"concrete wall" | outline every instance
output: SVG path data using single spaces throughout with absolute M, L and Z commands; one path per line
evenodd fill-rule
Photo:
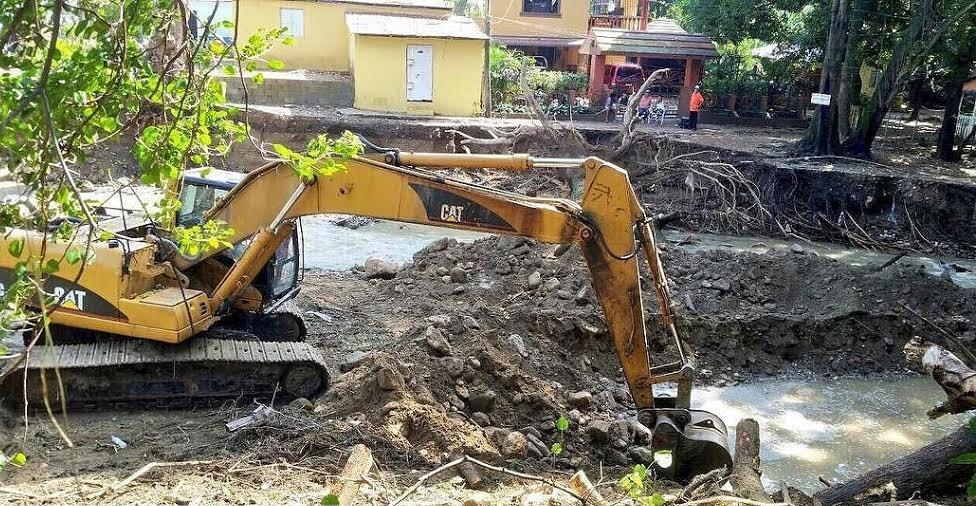
M 589 0 L 560 0 L 560 13 L 552 15 L 522 12 L 523 0 L 492 0 L 490 7 L 492 17 L 492 36 L 525 36 L 575 38 L 583 38 L 587 36 L 588 30 L 590 4 Z
M 244 34 L 252 34 L 259 28 L 280 28 L 280 8 L 302 9 L 304 13 L 304 35 L 297 38 L 293 46 L 279 46 L 268 52 L 267 59 L 281 59 L 289 69 L 299 68 L 347 72 L 350 68 L 349 55 L 349 34 L 344 16 L 348 12 L 399 15 L 424 15 L 430 17 L 444 17 L 451 14 L 451 9 L 363 5 L 324 1 L 316 2 L 289 0 L 240 0 L 240 31 Z
M 355 107 L 363 109 L 431 115 L 468 116 L 479 115 L 482 110 L 482 77 L 485 40 L 361 36 L 357 34 L 349 47 L 354 63 L 352 73 L 355 90 Z M 407 102 L 406 97 L 406 51 L 409 44 L 429 45 L 433 47 L 433 100 L 429 102 Z
M 275 77 L 272 73 L 266 73 L 264 82 L 259 87 L 248 80 L 248 100 L 251 105 L 273 105 L 277 106 L 292 105 L 318 106 L 339 108 L 353 106 L 354 94 L 351 79 L 303 79 L 290 77 L 286 78 Z M 226 85 L 227 99 L 232 102 L 243 102 L 243 95 L 239 78 L 222 76 L 220 78 Z

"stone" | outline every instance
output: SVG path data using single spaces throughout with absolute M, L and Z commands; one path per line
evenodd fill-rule
M 550 495 L 542 492 L 529 492 L 519 497 L 518 506 L 550 506 Z
M 437 354 L 442 356 L 451 354 L 451 346 L 447 339 L 444 335 L 442 331 L 432 326 L 428 326 L 425 333 L 425 340 L 429 347 Z
M 365 260 L 364 267 L 365 277 L 368 279 L 393 279 L 401 267 L 396 263 L 380 257 L 370 257 Z
M 498 450 L 503 456 L 511 458 L 525 458 L 528 453 L 528 442 L 524 435 L 515 431 L 509 431 L 504 437 Z
M 510 263 L 506 261 L 502 261 L 497 264 L 495 268 L 495 273 L 501 275 L 508 275 L 512 273 L 513 269 Z
M 521 432 L 527 435 L 531 435 L 538 439 L 542 439 L 542 433 L 535 427 L 531 426 L 527 426 L 523 428 L 522 427 Z
M 592 404 L 592 393 L 585 391 L 577 391 L 569 394 L 567 398 L 568 403 L 573 406 L 582 409 L 588 409 Z
M 557 293 L 557 297 L 564 300 L 568 300 L 573 298 L 573 296 L 571 292 L 567 290 L 558 290 Z
M 358 350 L 346 355 L 342 360 L 339 365 L 340 372 L 347 372 L 357 367 L 371 355 L 369 352 Z
M 578 425 L 582 422 L 583 416 L 579 410 L 573 409 L 567 415 L 568 419 L 575 424 Z
M 398 390 L 403 388 L 403 378 L 396 370 L 384 367 L 377 372 L 377 383 L 380 388 L 384 390 Z
M 508 338 L 508 342 L 510 343 L 517 353 L 523 357 L 527 357 L 528 353 L 523 339 L 519 334 L 511 334 Z
M 488 413 L 494 409 L 498 395 L 492 390 L 488 389 L 484 389 L 470 394 L 469 402 L 473 411 L 478 411 Z
M 476 330 L 481 329 L 480 323 L 474 318 L 470 316 L 466 315 L 462 317 L 462 323 L 465 328 L 472 330 Z
M 462 504 L 462 506 L 491 506 L 493 502 L 491 494 L 484 492 L 479 491 L 475 492 L 465 500 Z
M 452 295 L 458 295 L 462 294 L 466 291 L 466 287 L 463 285 L 456 285 L 452 290 Z
M 482 412 L 474 412 L 471 416 L 472 421 L 474 421 L 478 425 L 482 427 L 486 427 L 490 426 L 491 422 L 490 417 L 486 414 Z
M 591 420 L 584 428 L 585 433 L 589 436 L 594 443 L 605 443 L 609 441 L 609 434 L 610 422 L 603 420 Z
M 790 245 L 790 249 L 793 253 L 800 254 L 804 253 L 804 248 L 800 245 L 796 243 L 794 243 Z
M 462 374 L 464 370 L 464 363 L 462 359 L 455 357 L 445 357 L 442 362 L 444 370 L 450 378 L 455 379 L 459 378 Z
M 474 369 L 479 369 L 481 366 L 481 362 L 476 357 L 470 356 L 467 359 L 467 364 Z
M 765 303 L 761 306 L 766 310 L 775 310 L 777 306 L 775 303 L 767 302 L 769 303 Z
M 450 272 L 446 267 L 442 266 L 438 266 L 435 270 L 436 276 L 441 277 L 448 276 Z
M 549 447 L 539 438 L 532 434 L 524 434 L 525 437 L 529 444 L 528 450 L 530 454 L 532 454 L 538 458 L 544 458 L 549 457 L 551 453 Z
M 446 284 L 452 283 L 451 282 L 451 278 L 449 275 L 445 275 L 441 277 L 442 282 Z
M 435 327 L 440 328 L 446 328 L 450 325 L 451 317 L 443 314 L 436 315 L 430 316 L 426 318 L 427 322 Z
M 614 447 L 625 451 L 633 442 L 634 434 L 633 428 L 628 420 L 624 419 L 617 419 L 609 424 L 608 433 L 610 444 Z
M 634 446 L 629 449 L 628 455 L 634 462 L 639 464 L 650 465 L 654 463 L 654 451 L 648 447 L 640 446 Z
M 449 247 L 450 240 L 448 237 L 443 237 L 433 242 L 427 246 L 427 250 L 431 252 L 437 252 L 445 250 Z
M 605 411 L 614 410 L 618 404 L 614 398 L 613 394 L 609 391 L 602 391 L 593 396 L 592 400 L 594 405 L 599 409 Z
M 455 283 L 466 283 L 469 278 L 467 271 L 460 267 L 454 267 L 450 272 L 451 280 Z
M 542 279 L 542 274 L 538 271 L 534 271 L 528 276 L 527 281 L 527 288 L 531 290 L 537 288 L 541 285 Z
M 630 459 L 626 454 L 619 450 L 614 448 L 609 448 L 606 452 L 605 459 L 608 464 L 615 466 L 624 466 L 629 467 L 631 463 Z
M 546 280 L 542 287 L 546 291 L 552 291 L 560 286 L 560 282 L 558 278 L 553 277 Z
M 731 288 L 731 284 L 729 280 L 723 279 L 719 279 L 712 284 L 712 288 L 716 289 L 721 292 L 728 292 Z
M 575 302 L 579 305 L 587 305 L 590 301 L 588 295 L 588 287 L 584 286 L 575 294 Z
M 512 403 L 515 404 L 520 404 L 524 402 L 524 398 L 523 394 L 519 393 L 516 393 L 512 398 Z

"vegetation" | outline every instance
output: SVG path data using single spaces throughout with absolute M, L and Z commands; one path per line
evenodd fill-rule
M 523 65 L 527 57 L 519 51 L 506 49 L 502 46 L 493 44 L 490 49 L 490 58 L 489 62 L 493 110 L 497 112 L 525 112 L 525 108 L 518 105 L 524 102 L 519 81 Z M 547 105 L 553 96 L 564 105 L 569 103 L 569 97 L 574 94 L 579 95 L 585 94 L 588 83 L 587 76 L 579 73 L 547 70 L 536 65 L 530 61 L 526 66 L 526 80 L 540 102 Z
M 641 464 L 637 464 L 632 468 L 631 472 L 622 477 L 617 484 L 633 501 L 641 506 L 662 506 L 665 502 L 663 496 L 658 492 L 648 491 L 650 478 L 648 468 Z

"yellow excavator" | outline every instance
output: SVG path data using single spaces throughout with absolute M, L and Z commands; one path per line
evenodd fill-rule
M 655 242 L 652 222 L 639 203 L 625 170 L 597 158 L 577 159 L 536 158 L 525 154 L 489 155 L 403 152 L 366 143 L 372 152 L 345 161 L 347 170 L 306 183 L 284 162 L 271 162 L 246 174 L 193 170 L 184 178 L 178 222 L 186 227 L 220 219 L 232 228 L 231 248 L 218 248 L 192 258 L 182 255 L 167 232 L 159 229 L 144 215 L 133 213 L 101 217 L 97 227 L 112 234 L 111 239 L 92 243 L 93 261 L 67 265 L 46 279 L 45 290 L 60 302 L 50 315 L 53 344 L 35 346 L 27 359 L 3 372 L 2 394 L 8 402 L 43 402 L 42 376 L 57 371 L 64 386 L 64 398 L 55 399 L 73 406 L 127 403 L 172 405 L 210 399 L 312 397 L 324 391 L 329 385 L 328 367 L 315 348 L 305 342 L 306 328 L 300 316 L 281 309 L 298 292 L 302 278 L 301 216 L 340 213 L 459 229 L 528 237 L 547 243 L 579 246 L 586 263 L 641 423 L 653 431 L 652 448 L 672 451 L 671 475 L 680 480 L 730 463 L 727 429 L 716 415 L 690 407 L 693 370 L 676 330 L 671 299 Z M 584 177 L 581 200 L 531 197 L 450 179 L 432 170 L 448 168 L 524 171 L 535 168 L 582 169 Z M 648 345 L 638 259 L 645 258 L 650 283 L 659 304 L 660 316 L 680 358 L 655 365 Z M 45 231 L 12 230 L 2 241 L 24 241 L 23 253 L 58 259 L 80 244 L 49 242 L 43 250 Z M 3 244 L 0 248 L 0 291 L 13 282 L 18 261 Z M 655 384 L 676 384 L 676 395 L 656 395 Z M 84 224 L 75 236 L 82 242 L 89 235 Z

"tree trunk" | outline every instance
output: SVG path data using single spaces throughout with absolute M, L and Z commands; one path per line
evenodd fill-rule
M 861 39 L 865 18 L 865 13 L 869 8 L 872 0 L 854 0 L 851 12 L 844 59 L 842 64 L 838 90 L 836 94 L 838 136 L 841 141 L 846 140 L 850 133 L 850 121 L 851 109 L 854 99 L 860 91 L 860 80 L 859 71 L 862 63 L 861 50 Z
M 765 491 L 760 478 L 760 428 L 758 422 L 753 419 L 745 418 L 736 425 L 735 440 L 735 448 L 732 472 L 730 476 L 730 482 L 734 491 L 738 496 L 748 499 L 764 502 L 772 502 L 771 498 Z
M 840 76 L 845 50 L 844 43 L 846 39 L 846 24 L 848 15 L 847 0 L 834 0 L 831 12 L 831 22 L 820 79 L 819 88 L 819 93 L 831 93 L 838 83 Z M 836 134 L 837 116 L 837 101 L 832 99 L 829 106 L 818 106 L 814 113 L 806 138 L 801 143 L 806 151 L 811 151 L 818 155 L 828 155 L 837 153 L 839 149 L 838 138 Z
M 963 85 L 967 76 L 956 71 L 951 76 L 946 84 L 945 90 L 944 107 L 945 108 L 937 141 L 936 157 L 941 160 L 949 162 L 958 162 L 961 158 L 961 153 L 955 150 L 955 142 L 959 109 L 963 93 Z

